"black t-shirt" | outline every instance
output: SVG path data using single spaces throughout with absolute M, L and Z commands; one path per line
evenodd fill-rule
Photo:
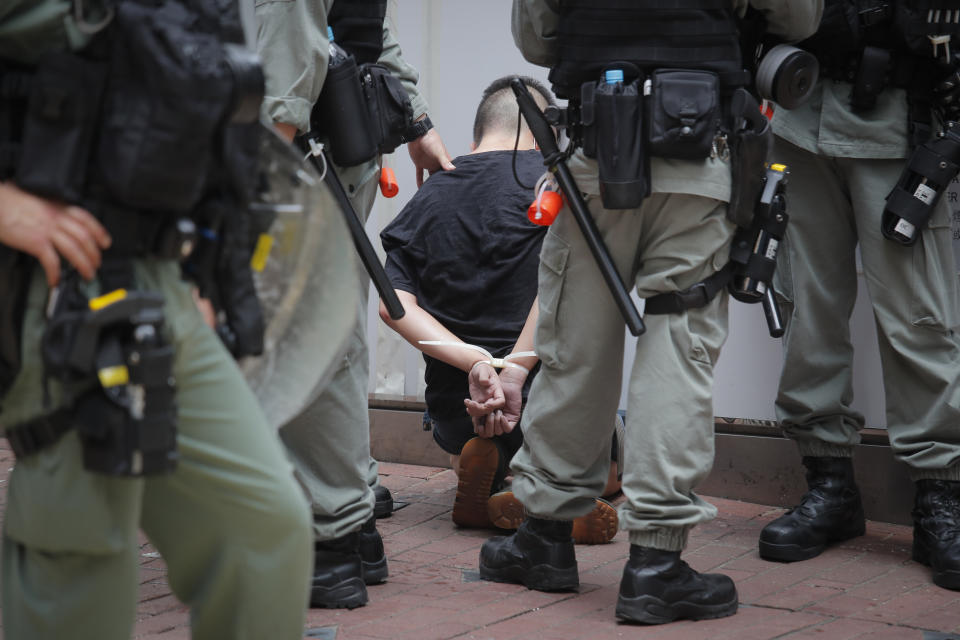
M 547 228 L 531 223 L 525 214 L 534 196 L 532 189 L 518 186 L 512 170 L 513 151 L 491 151 L 455 158 L 456 170 L 434 173 L 392 222 L 380 234 L 387 255 L 386 270 L 394 287 L 415 295 L 420 306 L 466 343 L 480 345 L 498 357 L 508 354 L 521 331 L 537 291 L 537 275 L 540 248 Z M 426 402 L 431 415 L 440 419 L 464 416 L 463 399 L 469 396 L 465 372 L 425 355 Z M 531 187 L 545 170 L 539 150 L 517 152 L 516 171 L 523 183 Z

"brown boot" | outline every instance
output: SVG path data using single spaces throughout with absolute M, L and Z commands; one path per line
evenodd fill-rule
M 457 490 L 452 515 L 454 523 L 462 527 L 485 528 L 491 527 L 491 522 L 488 514 L 487 503 L 494 488 L 504 478 L 507 463 L 493 439 L 475 437 L 468 441 L 461 451 Z
M 587 515 L 574 519 L 572 536 L 576 544 L 604 544 L 610 542 L 616 534 L 618 527 L 618 518 L 616 509 L 607 501 L 597 497 L 595 508 Z M 503 529 L 517 529 L 525 517 L 525 511 L 523 506 L 510 490 L 506 490 L 489 497 L 488 506 L 489 519 L 493 526 Z

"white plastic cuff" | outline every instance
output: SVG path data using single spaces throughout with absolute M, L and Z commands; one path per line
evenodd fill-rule
M 488 351 L 482 347 L 462 342 L 444 341 L 419 341 L 419 344 L 426 345 L 460 347 L 476 351 L 486 356 L 488 360 L 482 360 L 475 362 L 471 370 L 479 364 L 484 363 L 498 369 L 507 367 L 520 369 L 529 374 L 531 370 L 521 365 L 510 361 L 513 359 L 524 357 L 536 357 L 535 351 L 527 351 L 512 353 L 502 358 L 496 358 Z

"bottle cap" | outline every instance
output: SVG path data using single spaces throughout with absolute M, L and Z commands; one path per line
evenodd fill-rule
M 614 84 L 618 82 L 622 82 L 624 78 L 623 70 L 619 69 L 612 69 L 606 71 L 604 76 L 606 84 Z
M 562 195 L 554 191 L 544 191 L 528 208 L 527 214 L 529 220 L 535 224 L 546 226 L 552 224 L 563 205 Z
M 384 167 L 381 169 L 379 183 L 381 191 L 384 197 L 391 198 L 395 196 L 399 193 L 399 186 L 393 169 L 389 167 Z

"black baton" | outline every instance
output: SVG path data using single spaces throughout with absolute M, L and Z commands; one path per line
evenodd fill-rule
M 764 296 L 761 302 L 766 319 L 770 336 L 774 338 L 778 338 L 784 335 L 784 330 L 781 312 L 774 293 L 772 285 L 768 285 L 765 291 Z
M 587 207 L 558 147 L 551 126 L 522 81 L 516 77 L 511 81 L 511 86 L 516 96 L 519 107 L 544 157 L 544 162 L 548 169 L 556 175 L 567 202 L 608 287 L 632 335 L 638 336 L 645 332 L 645 327 L 641 316 L 633 303 Z
M 326 163 L 325 181 L 331 189 L 344 216 L 355 246 L 363 264 L 388 312 L 391 319 L 398 320 L 404 316 L 405 311 L 366 233 L 362 222 L 350 202 L 326 149 L 322 152 Z

